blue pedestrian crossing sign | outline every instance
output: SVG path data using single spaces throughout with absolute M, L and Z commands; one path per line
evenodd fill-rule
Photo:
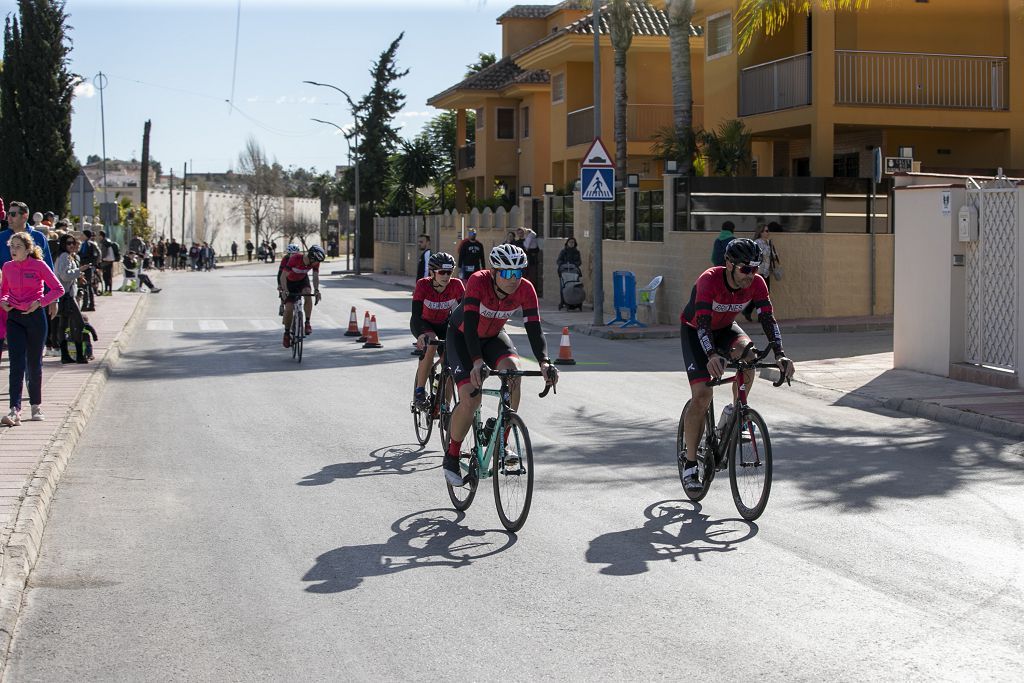
M 612 201 L 614 197 L 614 168 L 592 167 L 594 168 L 582 167 L 581 172 L 581 198 L 585 201 Z

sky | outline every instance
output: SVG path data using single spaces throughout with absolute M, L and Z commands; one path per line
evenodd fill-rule
M 501 34 L 495 18 L 517 2 L 502 0 L 239 0 L 224 0 L 66 0 L 72 48 L 70 70 L 85 79 L 76 90 L 72 128 L 75 152 L 81 161 L 102 151 L 101 100 L 95 77 L 101 70 L 108 78 L 103 94 L 107 158 L 141 158 L 144 121 L 152 120 L 150 155 L 168 172 L 172 167 L 178 175 L 185 161 L 196 172 L 221 172 L 237 166 L 238 155 L 250 135 L 255 136 L 269 156 L 283 165 L 328 170 L 347 162 L 347 141 L 335 128 L 309 120 L 316 117 L 346 127 L 353 122 L 344 98 L 335 91 L 303 84 L 304 79 L 337 85 L 357 100 L 371 88 L 370 67 L 392 40 L 405 31 L 397 53 L 398 66 L 410 72 L 395 84 L 406 96 L 404 110 L 395 118 L 407 138 L 417 133 L 428 119 L 441 113 L 425 104 L 428 98 L 459 82 L 480 52 L 501 52 Z M 0 16 L 17 15 L 17 0 L 0 0 Z M 236 20 L 238 27 L 237 67 L 235 63 Z

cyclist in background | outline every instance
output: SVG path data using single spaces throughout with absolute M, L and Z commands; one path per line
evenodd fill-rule
M 453 486 L 464 485 L 459 463 L 462 442 L 470 428 L 474 414 L 481 401 L 481 395 L 470 396 L 471 392 L 482 385 L 481 369 L 485 364 L 496 370 L 521 369 L 521 362 L 516 348 L 503 328 L 506 323 L 520 308 L 531 347 L 548 384 L 557 384 L 558 374 L 547 355 L 547 346 L 541 326 L 538 298 L 533 284 L 522 278 L 528 263 L 527 254 L 515 244 L 499 244 L 490 250 L 490 268 L 476 272 L 469 278 L 464 299 L 452 314 L 449 321 L 446 345 L 446 362 L 458 387 L 459 403 L 451 417 L 450 440 L 443 462 L 444 477 Z M 511 407 L 517 410 L 520 400 L 520 387 L 517 377 L 511 383 Z
M 295 302 L 301 295 L 304 299 L 304 307 L 306 320 L 304 333 L 309 336 L 312 332 L 312 327 L 310 322 L 313 305 L 312 297 L 307 296 L 312 293 L 318 304 L 322 298 L 319 289 L 319 267 L 326 257 L 324 250 L 315 244 L 305 254 L 297 253 L 290 254 L 284 259 L 279 278 L 279 286 L 285 297 L 283 346 L 288 349 L 291 345 L 290 330 Z
M 451 313 L 462 299 L 465 292 L 465 287 L 460 279 L 452 277 L 456 261 L 451 254 L 444 252 L 435 252 L 430 258 L 428 266 L 429 276 L 417 281 L 414 291 L 410 327 L 413 334 L 417 339 L 416 348 L 423 353 L 417 369 L 414 400 L 419 407 L 425 408 L 428 400 L 425 385 L 434 355 L 434 347 L 429 345 L 429 341 L 434 338 L 445 340 L 448 321 Z
M 286 250 L 279 265 L 279 269 L 275 277 L 278 283 L 280 283 L 280 277 L 286 261 L 291 254 L 299 253 L 301 250 L 298 244 L 291 243 L 287 245 Z M 278 316 L 284 316 L 284 290 L 280 288 L 280 284 L 279 285 L 279 294 L 281 299 Z
M 753 240 L 742 238 L 730 241 L 725 250 L 725 265 L 710 268 L 698 277 L 689 301 L 681 314 L 681 344 L 692 396 L 684 424 L 686 459 L 683 485 L 688 490 L 700 490 L 703 484 L 698 480 L 697 447 L 703 421 L 713 395 L 713 389 L 704 384 L 712 378 L 720 380 L 727 366 L 726 356 L 736 361 L 751 340 L 735 321 L 738 314 L 751 302 L 773 351 L 781 372 L 790 379 L 795 369 L 793 362 L 785 356 L 779 327 L 775 319 L 766 283 L 758 273 L 760 262 L 760 248 Z M 754 378 L 754 371 L 746 371 L 743 378 L 749 394 Z M 734 399 L 740 387 L 733 384 Z M 731 412 L 731 403 L 725 410 Z

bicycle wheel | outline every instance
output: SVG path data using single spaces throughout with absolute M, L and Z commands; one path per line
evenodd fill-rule
M 526 425 L 518 415 L 512 414 L 506 426 L 507 436 L 503 450 L 495 454 L 493 462 L 493 487 L 496 506 L 499 518 L 507 531 L 518 531 L 526 521 L 531 507 L 534 476 L 533 469 L 532 448 Z
M 710 406 L 707 416 L 704 420 L 698 442 L 697 458 L 698 468 L 698 479 L 703 483 L 703 487 L 696 491 L 687 490 L 683 481 L 684 472 L 686 468 L 685 435 L 684 430 L 685 420 L 691 401 L 687 401 L 681 413 L 678 425 L 676 447 L 678 476 L 688 498 L 694 502 L 702 500 L 708 492 L 715 473 L 714 458 L 714 453 L 708 442 L 707 436 L 710 423 Z
M 738 422 L 738 428 L 734 430 L 729 447 L 729 472 L 733 498 L 739 514 L 747 521 L 756 520 L 763 512 L 767 504 L 771 487 L 772 473 L 771 445 L 767 428 L 763 419 L 755 410 L 747 409 L 746 416 Z
M 464 459 L 460 461 L 464 475 L 464 485 L 460 487 L 455 487 L 446 482 L 447 490 L 451 501 L 456 510 L 465 511 L 470 507 L 475 497 L 479 481 L 479 464 L 475 452 L 470 457 L 467 465 Z
M 429 440 L 432 431 L 433 423 L 432 417 L 435 386 L 436 381 L 432 372 L 427 385 L 427 397 L 428 401 L 425 407 L 420 407 L 413 399 L 411 407 L 417 439 L 420 446 L 425 446 Z M 416 388 L 414 380 L 414 393 Z
M 458 392 L 454 380 L 449 371 L 446 369 L 442 371 L 437 395 L 435 399 L 438 406 L 438 430 L 443 452 L 447 448 L 449 441 L 451 416 L 458 404 Z

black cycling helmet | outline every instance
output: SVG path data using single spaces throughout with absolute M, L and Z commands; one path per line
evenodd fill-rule
M 310 259 L 319 262 L 323 262 L 326 258 L 326 254 L 322 248 L 318 245 L 314 245 L 309 248 L 307 253 Z
M 434 252 L 429 260 L 429 270 L 454 270 L 455 266 L 455 258 L 450 254 L 446 252 Z
M 760 263 L 761 257 L 760 249 L 755 241 L 747 238 L 737 238 L 729 242 L 726 248 L 725 255 L 728 260 L 738 264 L 751 263 Z

